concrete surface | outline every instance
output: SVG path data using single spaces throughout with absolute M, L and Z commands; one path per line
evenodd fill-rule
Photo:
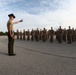
M 54 41 L 54 43 L 50 43 L 49 40 L 45 42 L 45 43 L 41 41 L 39 42 L 34 41 L 34 42 L 31 41 L 15 40 L 15 43 L 14 50 L 17 55 L 15 56 L 10 57 L 10 56 L 7 55 L 7 41 L 8 43 L 7 37 L 4 37 L 0 36 L 0 75 L 76 75 L 76 42 L 75 42 L 71 44 L 64 43 L 60 44 L 56 42 L 58 41 Z

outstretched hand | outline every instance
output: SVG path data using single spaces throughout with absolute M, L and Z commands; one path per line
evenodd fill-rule
M 23 19 L 19 21 L 19 22 L 23 22 Z

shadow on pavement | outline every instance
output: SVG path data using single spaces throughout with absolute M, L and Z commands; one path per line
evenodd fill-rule
M 9 56 L 8 55 L 8 54 L 3 52 L 0 52 L 0 54 L 5 55 Z

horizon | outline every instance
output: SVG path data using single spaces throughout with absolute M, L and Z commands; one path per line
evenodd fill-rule
M 67 30 L 68 26 L 69 26 L 76 28 L 76 20 L 75 22 L 76 18 L 76 0 L 12 0 L 14 1 L 10 0 L 11 1 L 7 0 L 0 0 L 0 15 L 1 13 L 0 18 L 1 18 L 0 21 L 0 31 L 6 32 L 7 30 L 6 23 L 7 25 L 8 18 L 8 14 L 13 13 L 16 17 L 16 19 L 14 21 L 18 20 L 23 19 L 23 23 L 22 23 L 15 25 L 14 24 L 14 28 L 15 32 L 18 28 L 20 30 L 27 29 L 25 30 L 29 29 L 31 30 L 32 28 L 35 29 L 37 28 L 42 29 L 45 27 L 46 29 L 50 29 L 52 26 L 55 30 L 56 29 L 60 26 L 62 26 L 62 28 L 66 28 Z

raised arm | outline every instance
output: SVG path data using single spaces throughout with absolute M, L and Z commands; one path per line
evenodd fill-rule
M 21 22 L 23 22 L 23 20 L 18 20 L 20 21 L 13 22 L 13 24 L 17 24 Z

